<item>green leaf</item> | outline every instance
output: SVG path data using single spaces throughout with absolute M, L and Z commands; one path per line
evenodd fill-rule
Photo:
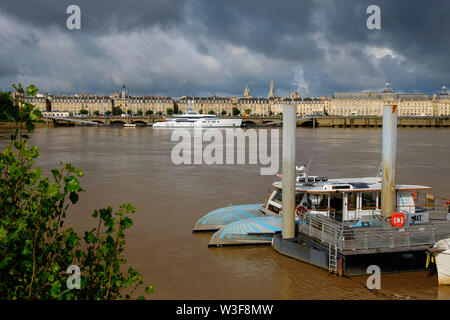
M 151 285 L 145 288 L 145 292 L 146 294 L 153 293 L 154 293 L 154 287 L 155 286 Z
M 79 197 L 77 193 L 73 192 L 70 192 L 69 199 L 71 200 L 72 204 L 74 204 L 78 201 Z
M 76 178 L 72 177 L 71 178 L 69 182 L 66 186 L 67 187 L 67 191 L 71 192 L 75 192 L 80 191 L 80 187 L 79 182 Z
M 2 239 L 6 238 L 7 234 L 7 230 L 5 230 L 2 226 L 0 229 L 0 240 L 4 240 Z
M 34 109 L 30 112 L 30 119 L 33 120 L 33 121 L 38 119 L 42 117 L 42 114 L 40 110 L 36 108 Z
M 61 288 L 61 284 L 59 280 L 55 282 L 51 285 L 50 295 L 55 298 L 59 292 Z
M 39 90 L 32 84 L 31 84 L 26 88 L 27 90 L 27 96 L 35 96 L 36 94 Z

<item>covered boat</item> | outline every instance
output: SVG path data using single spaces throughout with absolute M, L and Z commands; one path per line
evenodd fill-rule
M 303 166 L 296 169 L 301 172 L 296 179 L 296 218 L 297 224 L 302 221 L 304 215 L 332 218 L 342 224 L 342 228 L 362 228 L 374 226 L 381 223 L 381 177 L 346 178 L 336 179 L 330 179 L 326 177 L 308 176 L 305 167 Z M 224 207 L 213 211 L 200 218 L 195 225 L 193 231 L 217 231 L 210 240 L 209 245 L 214 246 L 242 244 L 253 244 L 270 243 L 273 235 L 281 230 L 282 198 L 282 181 L 277 181 L 272 184 L 273 190 L 264 204 L 256 204 Z M 404 225 L 424 224 L 430 222 L 429 208 L 433 206 L 434 196 L 418 192 L 431 190 L 430 187 L 418 185 L 397 185 L 397 215 Z M 426 206 L 418 206 L 419 198 L 425 199 Z

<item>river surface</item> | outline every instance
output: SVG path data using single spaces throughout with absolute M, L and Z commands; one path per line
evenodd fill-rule
M 212 233 L 191 233 L 192 228 L 198 218 L 215 209 L 229 205 L 263 203 L 276 177 L 260 175 L 260 165 L 174 165 L 171 159 L 171 150 L 178 143 L 171 141 L 172 130 L 147 128 L 73 127 L 69 128 L 38 128 L 31 136 L 31 143 L 39 147 L 41 155 L 37 164 L 47 173 L 62 160 L 84 170 L 85 176 L 79 180 L 86 191 L 80 194 L 80 201 L 69 209 L 67 224 L 80 232 L 92 228 L 95 223 L 91 215 L 94 209 L 111 205 L 115 207 L 124 202 L 130 202 L 138 208 L 134 226 L 129 229 L 125 253 L 129 264 L 136 268 L 155 288 L 152 299 L 450 299 L 450 288 L 437 286 L 437 275 L 421 272 L 381 275 L 381 290 L 373 292 L 365 287 L 367 277 L 336 277 L 323 270 L 276 253 L 270 246 L 207 248 Z M 306 163 L 313 156 L 310 174 L 333 178 L 375 176 L 379 167 L 381 156 L 381 128 L 297 128 L 297 164 Z M 398 132 L 398 151 L 397 182 L 404 184 L 419 184 L 433 186 L 433 194 L 450 197 L 450 130 L 443 128 L 400 128 Z M 0 129 L 0 147 L 4 147 L 8 142 L 10 130 Z

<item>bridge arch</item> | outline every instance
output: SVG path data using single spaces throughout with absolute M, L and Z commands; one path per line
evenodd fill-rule
M 132 122 L 133 124 L 140 125 L 147 125 L 147 122 L 143 120 L 136 120 Z
M 127 122 L 120 120 L 114 120 L 109 123 L 112 125 L 123 125 Z
M 252 120 L 243 120 L 242 123 L 243 126 L 248 126 L 257 125 L 257 122 Z
M 313 127 L 313 119 L 308 119 L 310 120 L 305 120 L 299 121 L 297 122 L 297 126 L 302 127 Z M 317 126 L 317 122 L 316 120 L 316 124 Z

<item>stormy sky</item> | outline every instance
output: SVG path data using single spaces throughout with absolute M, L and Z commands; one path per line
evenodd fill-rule
M 286 96 L 292 91 L 296 91 L 302 96 L 330 96 L 337 91 L 382 90 L 387 80 L 396 92 L 412 92 L 437 93 L 443 85 L 450 87 L 450 2 L 446 0 L 425 1 L 399 0 L 279 0 L 275 1 L 263 0 L 129 0 L 125 1 L 105 0 L 1 0 L 0 5 L 0 90 L 11 90 L 11 83 L 34 84 L 43 92 L 112 94 L 125 83 L 130 93 L 135 95 L 198 96 L 225 95 L 240 96 L 247 82 L 253 96 L 267 97 L 270 79 L 275 82 L 276 96 Z M 81 7 L 81 30 L 68 30 L 66 26 L 66 9 L 71 3 Z M 369 30 L 366 25 L 368 5 L 377 4 L 381 9 L 381 30 Z

